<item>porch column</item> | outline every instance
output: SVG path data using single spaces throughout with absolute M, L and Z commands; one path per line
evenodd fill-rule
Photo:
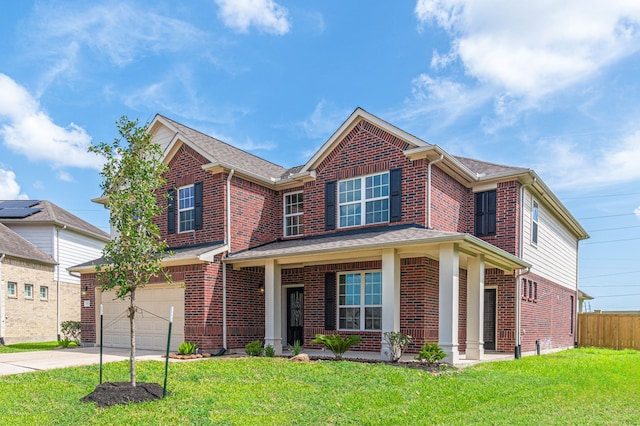
M 275 350 L 276 355 L 282 355 L 281 320 L 281 265 L 277 264 L 274 260 L 268 260 L 265 265 L 265 345 L 271 345 Z
M 469 258 L 467 266 L 467 300 L 466 359 L 482 360 L 484 355 L 483 327 L 484 313 L 484 256 L 480 255 L 476 257 Z
M 439 345 L 448 356 L 442 361 L 453 364 L 459 362 L 458 339 L 459 294 L 459 253 L 457 244 L 449 243 L 440 246 L 439 261 Z
M 382 332 L 400 331 L 400 261 L 395 249 L 383 249 L 382 254 Z M 381 359 L 386 360 L 391 360 L 391 352 L 387 343 L 382 338 L 381 347 Z

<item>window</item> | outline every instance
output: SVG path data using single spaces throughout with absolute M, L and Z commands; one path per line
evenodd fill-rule
M 338 183 L 339 221 L 339 228 L 358 226 L 364 224 L 384 223 L 389 221 L 389 172 L 341 181 Z
M 530 279 L 528 282 L 528 299 L 531 300 L 533 299 L 533 283 Z
M 533 282 L 533 300 L 537 302 L 538 296 L 537 282 Z
M 195 217 L 194 200 L 195 202 L 194 191 L 194 186 L 192 185 L 179 188 L 178 193 L 179 228 L 179 232 L 186 232 L 194 230 Z
M 491 191 L 481 192 L 475 193 L 475 205 L 474 209 L 475 213 L 475 236 L 488 236 L 496 234 L 496 190 Z
M 33 297 L 33 285 L 31 284 L 25 284 L 24 289 L 24 294 L 25 298 L 32 299 Z
M 291 236 L 298 236 L 303 235 L 303 191 L 291 193 L 284 195 L 284 235 L 288 237 Z
M 339 328 L 346 330 L 381 330 L 382 300 L 382 276 L 381 272 L 362 272 L 360 273 L 354 273 L 340 274 L 338 283 L 339 285 L 338 295 L 339 301 Z
M 48 300 L 48 287 L 45 286 L 41 286 L 39 290 L 40 290 L 40 299 L 43 300 Z
M 538 236 L 539 214 L 539 207 L 538 203 L 534 200 L 532 200 L 531 223 L 531 242 L 534 246 L 538 244 Z
M 17 283 L 13 282 L 8 282 L 7 285 L 7 293 L 8 297 L 17 297 Z
M 527 297 L 527 281 L 524 277 L 523 279 L 522 277 L 521 299 L 526 299 Z

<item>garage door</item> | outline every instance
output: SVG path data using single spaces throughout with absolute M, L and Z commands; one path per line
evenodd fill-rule
M 174 283 L 170 285 L 148 285 L 136 291 L 136 304 L 143 310 L 136 313 L 136 348 L 143 349 L 166 350 L 170 310 L 171 306 L 175 307 L 174 312 L 171 341 L 171 350 L 175 351 L 184 340 L 184 288 L 179 284 Z M 115 298 L 115 292 L 110 291 L 102 293 L 104 331 L 103 346 L 108 347 L 130 348 L 130 330 L 129 319 L 126 315 L 129 303 L 128 299 L 122 300 Z

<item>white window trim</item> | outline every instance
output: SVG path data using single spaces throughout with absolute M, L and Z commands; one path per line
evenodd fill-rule
M 39 291 L 40 300 L 48 300 L 49 293 L 48 288 L 48 286 L 40 286 Z M 46 294 L 43 298 L 42 291 L 44 288 L 45 290 Z
M 540 233 L 540 206 L 538 202 L 532 197 L 531 210 L 531 222 L 530 237 L 530 241 L 533 246 L 537 246 L 539 241 Z M 534 220 L 534 212 L 537 208 L 537 212 L 538 218 Z M 536 230 L 535 234 L 536 238 L 534 241 L 534 226 Z
M 7 282 L 7 297 L 12 298 L 17 298 L 18 287 L 17 282 Z M 13 293 L 12 294 L 9 290 L 10 285 L 12 285 L 13 289 Z
M 339 229 L 352 228 L 361 226 L 374 225 L 384 223 L 389 223 L 390 207 L 391 200 L 390 193 L 389 171 L 376 173 L 339 180 L 337 186 L 337 201 L 336 205 L 337 211 L 337 224 Z M 385 174 L 388 176 L 387 180 L 387 184 L 389 188 L 389 192 L 387 196 L 370 198 L 371 199 L 366 199 L 366 178 Z M 388 212 L 386 221 L 366 223 L 366 203 L 373 201 L 383 200 L 388 199 Z M 361 194 L 360 200 L 353 202 L 340 203 L 340 184 L 344 182 L 353 181 L 355 180 L 361 180 L 360 190 Z M 360 223 L 356 225 L 341 226 L 341 220 L 340 207 L 346 205 L 352 205 L 360 203 Z
M 341 331 L 370 331 L 372 332 L 381 331 L 381 329 L 365 329 L 365 308 L 383 308 L 383 304 L 367 305 L 365 303 L 365 274 L 370 273 L 382 273 L 382 271 L 378 269 L 374 269 L 372 270 L 346 271 L 337 273 L 336 282 L 336 290 L 337 310 L 336 315 L 338 330 Z M 353 274 L 361 274 L 360 305 L 340 305 L 340 276 L 350 275 Z M 360 309 L 360 329 L 340 328 L 340 308 L 353 308 L 358 306 Z M 382 325 L 382 317 L 381 319 L 381 327 Z
M 33 296 L 34 287 L 33 284 L 25 284 L 24 287 L 24 295 L 25 299 L 31 299 L 35 298 Z M 31 295 L 29 296 L 27 296 L 27 288 L 31 288 Z
M 296 191 L 283 194 L 283 237 L 298 237 L 304 235 L 304 224 L 302 221 L 302 232 L 298 234 L 294 234 L 290 235 L 287 234 L 287 218 L 292 217 L 299 216 L 303 217 L 301 219 L 303 222 L 304 210 L 304 191 L 300 190 L 301 191 Z M 291 214 L 287 214 L 287 196 L 297 195 L 298 194 L 303 194 L 303 204 L 301 212 Z
M 177 213 L 178 227 L 178 233 L 187 233 L 195 231 L 195 187 L 194 183 L 189 185 L 185 185 L 178 188 L 177 193 L 177 207 L 178 215 Z M 188 208 L 180 209 L 180 202 L 181 198 L 180 195 L 180 191 L 189 187 L 193 188 L 193 196 L 194 202 L 192 207 Z M 182 230 L 181 212 L 191 211 L 190 210 L 194 211 L 194 222 L 193 229 L 187 230 Z

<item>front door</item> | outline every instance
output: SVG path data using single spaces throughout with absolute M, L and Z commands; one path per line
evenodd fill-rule
M 484 294 L 484 320 L 483 324 L 484 330 L 483 334 L 484 344 L 484 350 L 496 350 L 496 289 L 485 289 Z
M 304 340 L 304 304 L 303 287 L 287 288 L 287 345 L 293 345 L 296 340 L 303 346 Z

